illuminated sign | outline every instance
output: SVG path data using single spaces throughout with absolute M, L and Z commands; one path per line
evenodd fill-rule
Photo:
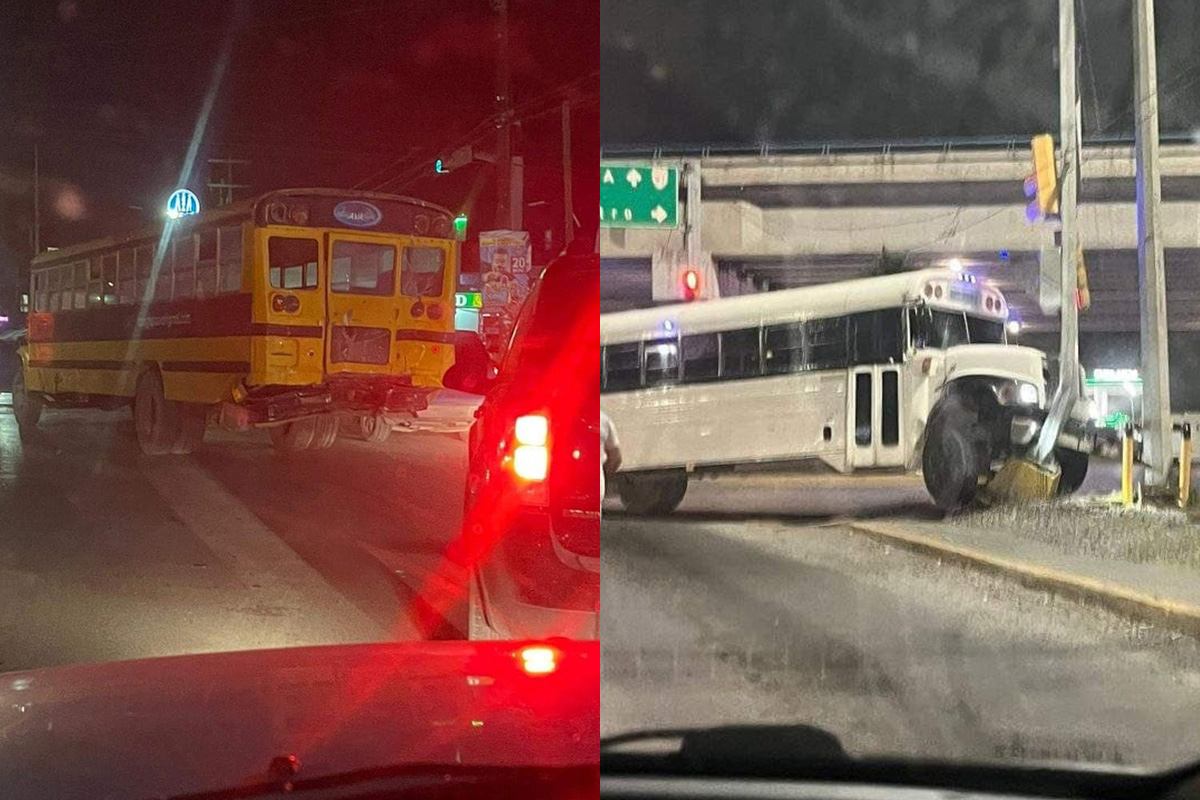
M 200 210 L 200 203 L 198 198 L 192 191 L 185 189 L 179 189 L 171 194 L 167 203 L 167 216 L 173 219 L 188 215 L 198 214 Z
M 460 292 L 455 294 L 455 308 L 461 308 L 478 309 L 482 308 L 482 294 L 479 292 Z
M 333 211 L 334 218 L 343 224 L 354 227 L 365 228 L 374 227 L 382 221 L 383 216 L 381 210 L 376 206 L 368 202 L 355 200 L 347 200 L 337 204 Z
M 1115 369 L 1103 368 L 1097 368 L 1093 372 L 1086 382 L 1090 384 L 1107 383 L 1125 383 L 1142 384 L 1138 369 L 1126 368 Z

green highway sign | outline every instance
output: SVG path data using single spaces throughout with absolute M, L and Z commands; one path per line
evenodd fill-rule
M 619 228 L 673 228 L 679 225 L 679 166 L 601 162 L 600 206 L 601 226 Z

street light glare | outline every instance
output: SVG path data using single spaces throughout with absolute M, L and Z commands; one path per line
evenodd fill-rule
M 948 265 L 951 270 L 955 272 L 962 272 L 964 267 L 962 259 L 955 257 L 948 260 Z
M 1019 321 L 1014 319 L 1015 320 L 1009 320 L 1006 324 L 1006 328 L 1009 333 L 1014 335 L 1020 333 L 1021 325 Z

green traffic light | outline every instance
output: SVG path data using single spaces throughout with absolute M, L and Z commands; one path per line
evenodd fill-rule
M 466 232 L 468 219 L 465 214 L 458 214 L 454 220 L 454 227 L 457 241 L 464 241 L 466 237 Z
M 435 162 L 435 173 L 444 173 L 448 171 L 444 169 L 443 160 L 439 158 Z

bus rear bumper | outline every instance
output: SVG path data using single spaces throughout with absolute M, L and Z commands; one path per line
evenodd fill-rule
M 338 376 L 321 385 L 298 387 L 260 387 L 246 393 L 239 402 L 226 402 L 220 405 L 217 423 L 226 428 L 272 427 L 309 416 L 329 413 L 357 417 L 367 415 L 378 416 L 393 424 L 408 420 L 427 408 L 430 389 L 413 386 L 406 376 Z

